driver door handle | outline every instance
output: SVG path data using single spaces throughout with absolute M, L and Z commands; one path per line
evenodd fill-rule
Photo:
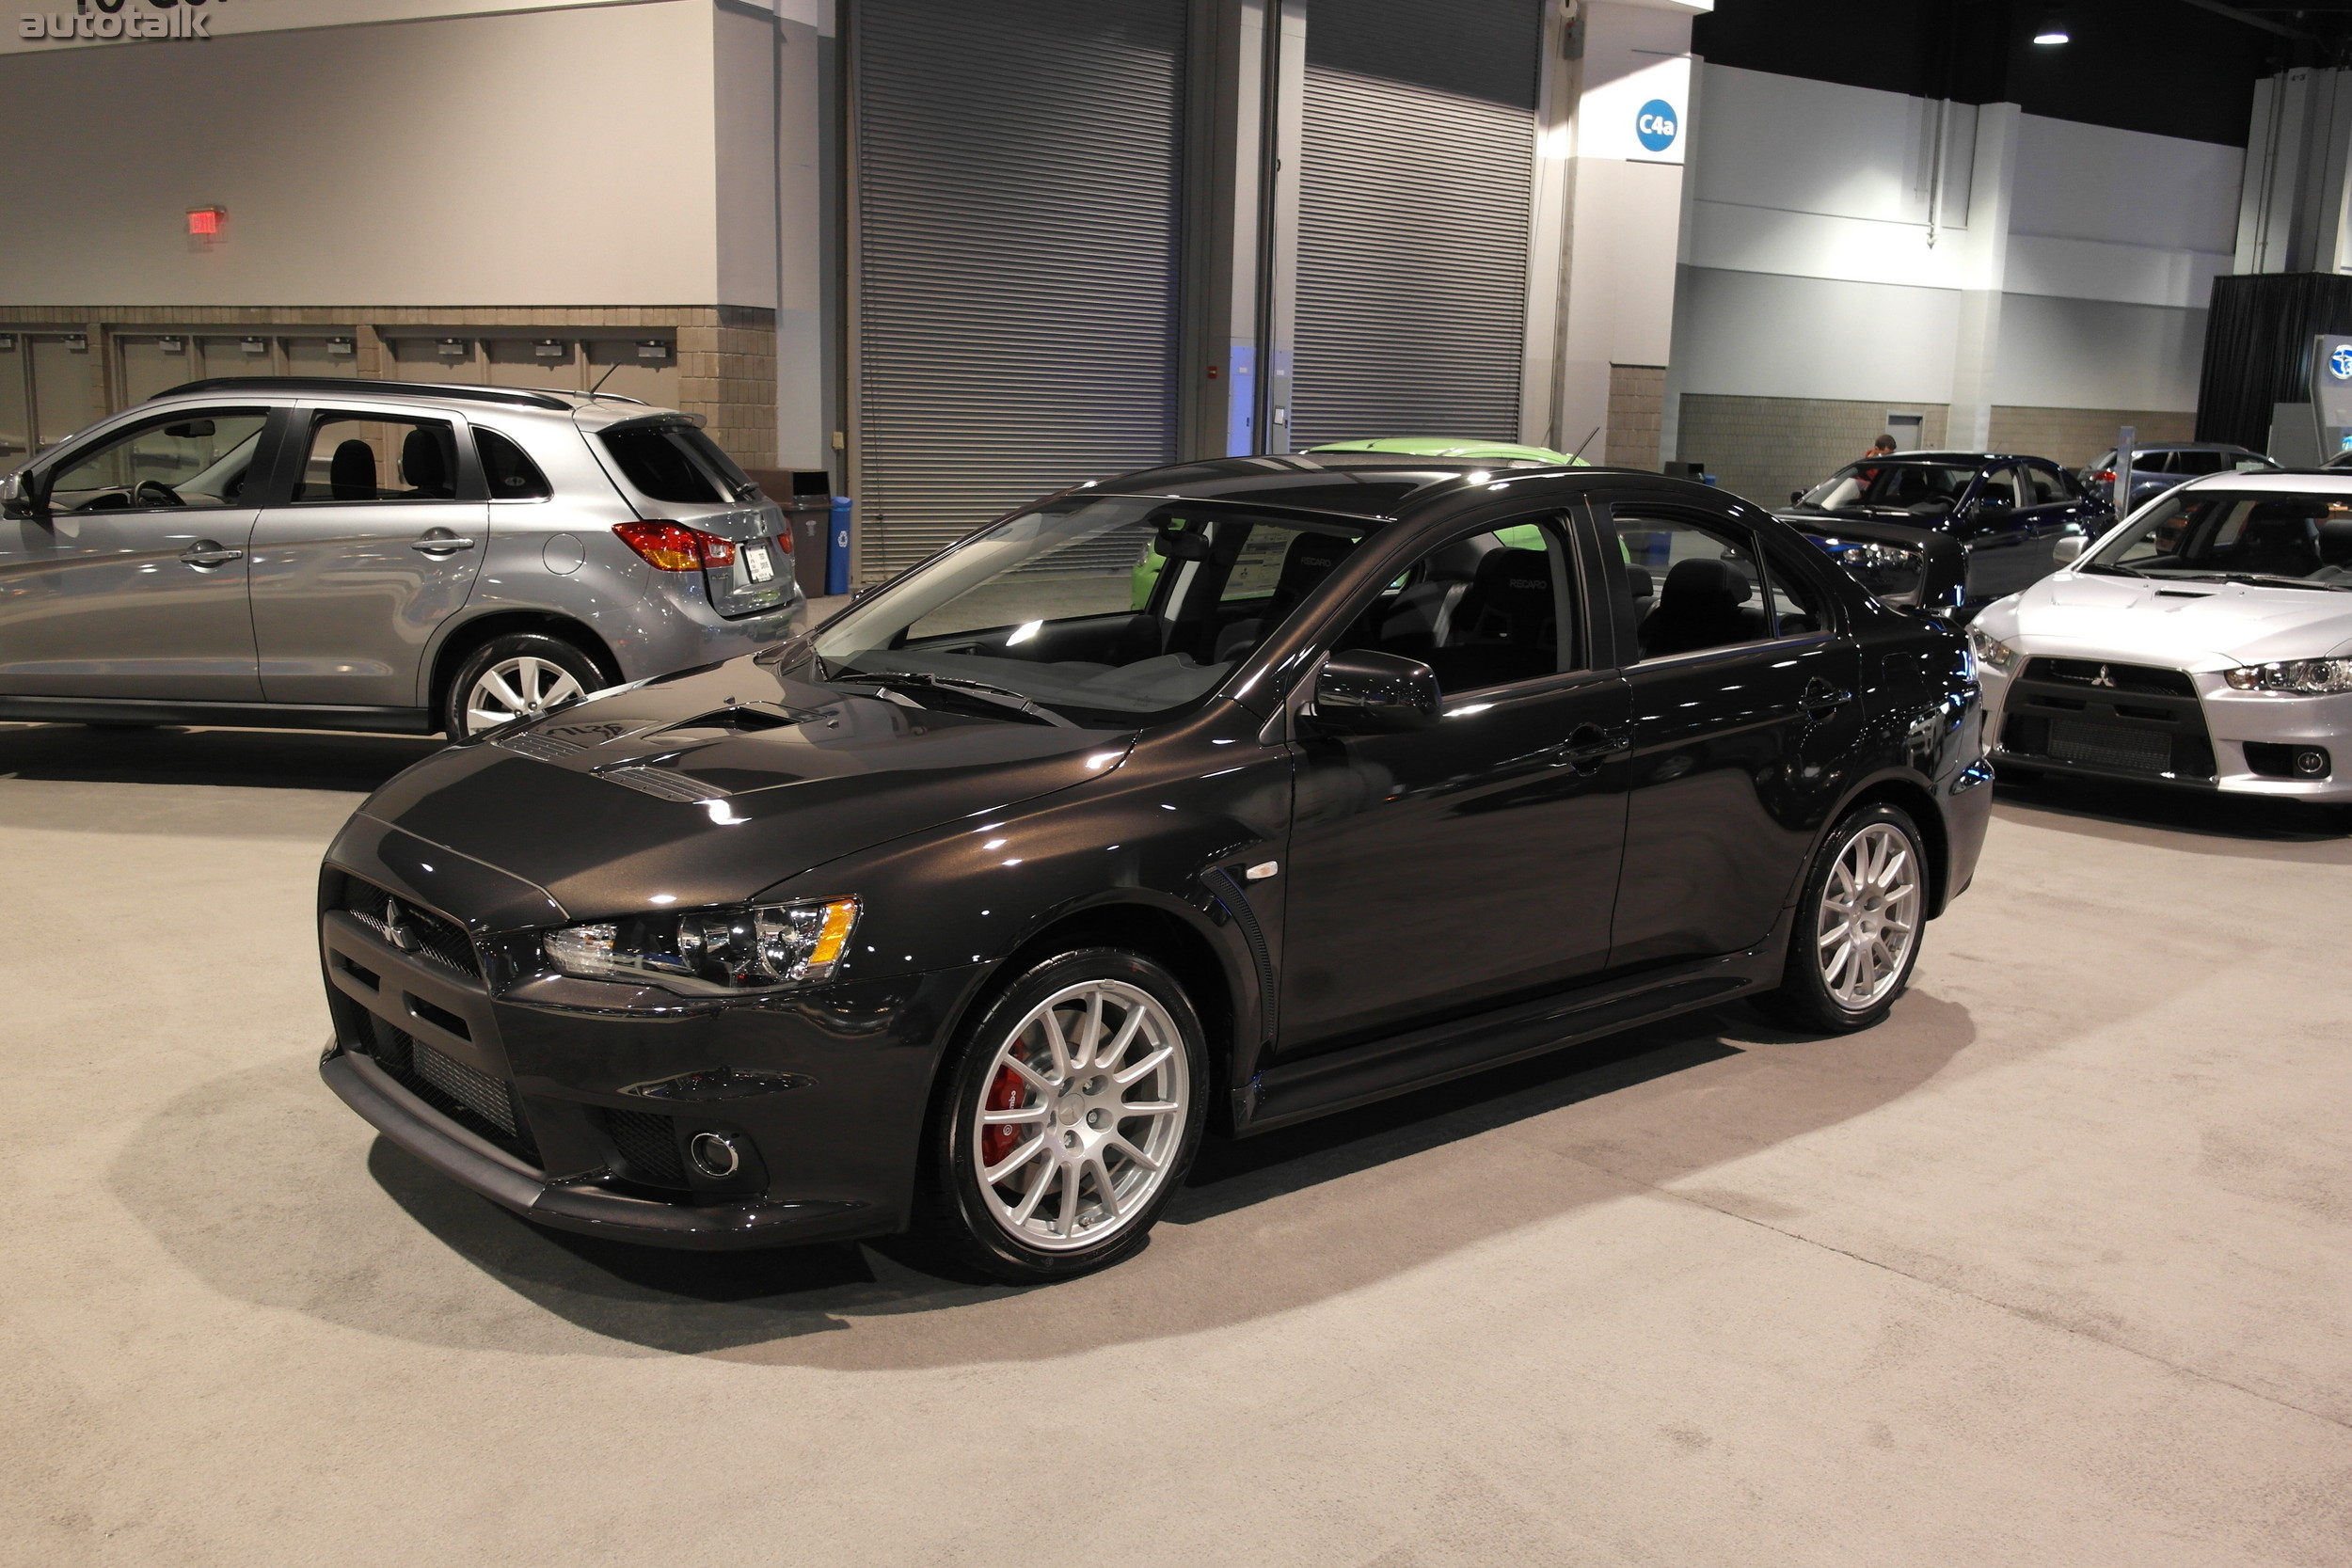
M 245 552 L 240 549 L 227 548 L 212 541 L 199 541 L 180 554 L 178 559 L 191 566 L 206 567 L 218 565 L 243 558 Z
M 475 547 L 476 541 L 470 538 L 452 535 L 428 535 L 412 542 L 410 548 L 431 555 L 449 554 Z
M 1613 732 L 1596 724 L 1584 723 L 1573 729 L 1566 742 L 1552 751 L 1553 765 L 1568 767 L 1581 773 L 1594 771 L 1609 759 L 1629 749 L 1629 731 Z
M 1814 676 L 1807 680 L 1803 696 L 1803 705 L 1808 713 L 1820 714 L 1852 701 L 1852 692 L 1836 687 L 1820 676 Z

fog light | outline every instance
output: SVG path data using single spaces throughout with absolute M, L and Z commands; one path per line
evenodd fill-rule
M 726 1134 L 707 1131 L 694 1133 L 689 1141 L 689 1155 L 696 1169 L 705 1177 L 714 1180 L 723 1180 L 736 1174 L 741 1164 L 739 1151 L 733 1140 Z
M 2307 778 L 2323 778 L 2330 771 L 2330 759 L 2328 751 L 2318 748 L 2300 748 L 2294 754 L 2293 765 L 2296 775 Z

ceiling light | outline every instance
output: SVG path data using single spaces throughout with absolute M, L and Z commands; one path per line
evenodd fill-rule
M 2032 40 L 2035 44 L 2048 46 L 2062 45 L 2071 41 L 2071 35 L 2061 28 L 2049 28 L 2038 33 Z

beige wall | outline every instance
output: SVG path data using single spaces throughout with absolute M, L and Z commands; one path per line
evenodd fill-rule
M 1947 407 L 1940 404 L 1734 396 L 1687 393 L 1680 396 L 1679 460 L 1704 462 L 1723 487 L 1765 505 L 1784 505 L 1792 490 L 1807 489 L 1863 454 L 1885 426 L 1890 410 L 1923 414 L 1920 445 L 1932 451 L 1947 441 Z M 2074 469 L 2113 447 L 2121 425 L 2133 424 L 2143 441 L 2192 439 L 2195 415 L 2177 411 L 2041 407 L 1997 404 L 1993 407 L 1988 450 L 2045 457 Z
M 95 298 L 130 305 L 313 306 L 369 300 L 389 305 L 670 305 L 722 302 L 713 128 L 714 8 L 705 0 L 651 3 L 326 30 L 221 37 L 201 45 L 128 45 L 0 57 L 1 306 L 65 305 Z M 194 251 L 183 230 L 186 209 L 213 203 L 229 211 L 224 244 Z M 773 307 L 772 264 L 766 293 L 736 303 Z
M 1665 378 L 1665 367 L 1618 364 L 1610 367 L 1608 417 L 1604 451 L 1599 460 L 1610 466 L 1655 469 L 1661 467 L 1661 431 Z

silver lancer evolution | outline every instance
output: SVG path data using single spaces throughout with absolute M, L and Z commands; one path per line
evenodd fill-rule
M 2008 776 L 2069 773 L 2328 801 L 2352 801 L 2352 474 L 2226 473 L 2183 484 L 2138 510 L 2058 573 L 1990 606 L 1971 627 L 1997 769 Z

